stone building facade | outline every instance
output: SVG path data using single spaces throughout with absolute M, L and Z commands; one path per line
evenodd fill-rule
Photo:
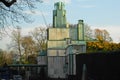
M 86 41 L 84 39 L 84 21 L 82 20 L 78 20 L 77 26 L 75 27 L 69 27 L 69 25 L 67 23 L 66 12 L 65 8 L 65 4 L 62 2 L 58 2 L 54 4 L 55 9 L 53 11 L 53 26 L 52 28 L 48 28 L 47 32 L 48 36 L 47 43 L 47 55 L 44 56 L 47 56 L 47 62 L 46 60 L 47 70 L 48 68 L 47 72 L 49 77 L 56 78 L 65 78 L 69 75 L 75 75 L 76 73 L 76 59 L 75 55 L 78 54 L 87 52 L 86 51 Z

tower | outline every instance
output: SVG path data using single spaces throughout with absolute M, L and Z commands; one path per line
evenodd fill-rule
M 78 25 L 77 23 L 78 29 L 78 40 L 84 40 L 84 25 L 83 20 L 78 20 Z
M 48 66 L 47 64 L 48 68 L 48 76 L 54 78 L 64 78 L 68 77 L 65 75 L 76 75 L 76 54 L 85 53 L 86 51 L 86 41 L 84 41 L 84 24 L 83 20 L 79 20 L 78 24 L 76 26 L 72 27 L 68 26 L 67 28 L 66 17 L 66 13 L 65 6 L 63 2 L 58 2 L 54 4 L 55 9 L 53 11 L 53 27 L 49 28 L 48 27 L 47 34 L 48 32 L 47 38 L 48 36 L 47 41 L 47 60 Z
M 55 10 L 53 10 L 53 27 L 56 28 L 62 28 L 66 27 L 66 10 L 63 8 L 65 8 L 65 4 L 62 2 L 58 2 L 54 4 Z

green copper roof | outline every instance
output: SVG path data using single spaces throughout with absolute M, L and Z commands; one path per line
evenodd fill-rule
M 39 56 L 46 56 L 47 55 L 47 51 L 45 50 L 43 50 L 39 52 Z
M 66 27 L 66 21 L 67 23 L 66 18 L 66 10 L 64 9 L 64 5 L 65 6 L 63 2 L 59 2 L 55 3 L 54 7 L 55 5 L 55 10 L 53 10 L 53 27 L 57 27 L 61 28 Z

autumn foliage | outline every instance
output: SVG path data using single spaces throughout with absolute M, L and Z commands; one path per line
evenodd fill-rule
M 120 43 L 116 43 L 104 41 L 102 42 L 98 41 L 95 41 L 91 42 L 87 42 L 87 52 L 93 52 L 104 51 L 102 52 L 107 51 L 115 51 L 120 50 Z
M 109 34 L 106 30 L 95 29 L 95 40 L 91 41 L 87 41 L 87 52 L 98 52 L 102 51 L 100 52 L 111 51 L 115 51 L 120 50 L 120 43 L 114 43 L 112 40 L 112 39 Z

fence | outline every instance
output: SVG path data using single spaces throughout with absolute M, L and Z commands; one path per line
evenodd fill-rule
M 102 53 L 104 52 L 94 53 L 82 54 L 76 55 L 76 70 L 77 68 L 76 72 L 76 76 L 78 80 L 81 80 L 82 79 L 83 69 L 83 64 L 86 64 L 86 72 L 85 77 L 86 75 L 86 80 L 120 80 L 120 74 L 119 76 L 120 72 L 120 61 L 119 63 L 120 59 L 120 51 L 111 51 L 113 52 L 108 52 Z
M 33 72 L 32 75 L 28 78 L 30 79 L 23 79 L 26 80 L 120 80 L 120 61 L 119 63 L 120 59 L 120 51 L 115 51 L 111 52 L 107 52 L 103 53 L 104 52 L 92 53 L 80 54 L 76 55 L 76 75 L 68 75 L 66 79 L 64 78 L 50 78 L 45 74 L 44 73 L 44 69 L 42 69 L 40 70 L 40 74 L 33 75 Z M 57 69 L 58 71 L 63 70 L 59 68 L 63 67 L 64 61 L 65 60 L 64 57 L 58 57 L 60 58 L 53 57 L 49 57 L 49 61 L 54 65 L 49 65 L 49 67 L 56 66 L 56 67 L 59 66 Z M 32 66 L 31 64 L 31 72 L 32 71 L 36 70 L 32 68 L 36 66 L 37 67 L 42 67 L 47 68 L 47 66 L 42 66 L 36 65 Z M 57 61 L 58 59 L 60 64 L 56 65 L 57 63 L 56 59 Z M 85 66 L 83 66 L 85 63 L 86 67 L 85 65 L 86 68 L 82 68 Z M 14 66 L 8 66 L 11 67 L 16 67 Z M 22 68 L 22 66 L 18 66 Z M 84 76 L 83 78 L 83 74 L 84 72 Z M 63 72 L 58 72 L 61 73 Z M 30 66 L 29 64 L 28 66 Z M 60 65 L 61 64 L 63 65 Z

